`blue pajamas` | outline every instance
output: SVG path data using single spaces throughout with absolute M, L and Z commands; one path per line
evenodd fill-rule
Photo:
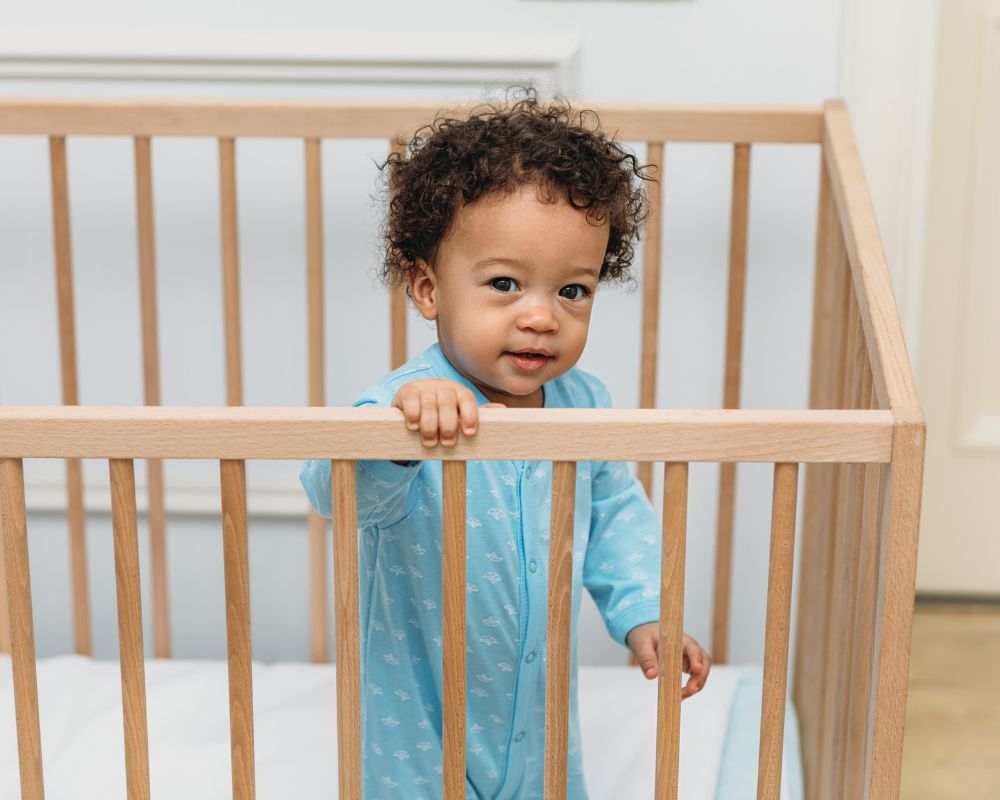
M 385 460 L 358 463 L 357 476 L 359 529 L 363 755 L 364 798 L 440 798 L 442 769 L 441 462 L 424 460 L 404 467 Z M 552 462 L 518 461 L 470 461 L 467 466 L 467 799 L 543 798 L 546 620 Z M 638 481 L 631 478 L 625 465 L 617 462 L 577 462 L 571 631 L 575 631 L 583 584 L 591 592 L 611 637 L 622 645 L 630 628 L 659 618 L 660 524 Z M 415 379 L 449 378 L 472 389 L 480 406 L 489 400 L 447 362 L 437 343 L 366 391 L 354 405 L 388 407 L 400 386 Z M 611 407 L 604 383 L 582 370 L 573 369 L 544 385 L 544 407 Z M 575 635 L 570 650 L 570 702 L 568 799 L 585 800 L 577 706 Z M 300 476 L 313 507 L 324 516 L 331 516 L 329 460 L 306 461 Z

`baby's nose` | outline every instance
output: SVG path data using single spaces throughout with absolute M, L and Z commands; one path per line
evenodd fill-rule
M 554 310 L 550 304 L 543 302 L 536 302 L 525 308 L 518 316 L 517 323 L 519 329 L 549 332 L 554 332 L 558 330 L 558 321 Z

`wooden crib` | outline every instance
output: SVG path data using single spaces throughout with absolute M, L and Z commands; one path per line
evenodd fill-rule
M 484 409 L 479 436 L 433 454 L 444 461 L 444 675 L 454 690 L 444 700 L 444 797 L 465 798 L 465 460 L 525 458 L 554 461 L 548 652 L 569 650 L 574 463 L 581 460 L 639 461 L 639 476 L 650 492 L 652 462 L 665 462 L 656 798 L 677 797 L 679 698 L 680 675 L 688 463 L 721 462 L 711 651 L 718 663 L 726 662 L 736 462 L 774 463 L 758 798 L 778 798 L 788 661 L 798 465 L 807 464 L 792 695 L 800 723 L 806 791 L 809 798 L 899 797 L 925 431 L 872 206 L 845 106 L 835 99 L 815 108 L 606 106 L 599 109 L 604 126 L 621 140 L 648 142 L 648 163 L 662 166 L 666 142 L 718 142 L 734 146 L 724 399 L 721 410 L 654 409 L 663 183 L 653 184 L 644 244 L 640 410 Z M 400 423 L 398 411 L 324 407 L 322 186 L 319 144 L 327 138 L 384 138 L 404 152 L 406 137 L 439 110 L 431 103 L 245 103 L 25 100 L 0 100 L 0 133 L 49 137 L 63 406 L 0 406 L 0 519 L 5 557 L 0 564 L 0 651 L 12 653 L 22 798 L 44 796 L 22 458 L 66 459 L 76 653 L 91 653 L 80 458 L 107 459 L 110 468 L 128 797 L 149 797 L 143 634 L 140 607 L 134 459 L 148 460 L 155 656 L 170 657 L 161 459 L 218 459 L 221 470 L 233 797 L 254 798 L 254 724 L 251 678 L 245 459 L 333 459 L 335 611 L 338 622 L 358 619 L 354 462 L 363 459 L 423 459 L 428 453 Z M 740 393 L 750 156 L 754 143 L 798 143 L 822 148 L 809 410 L 740 410 Z M 239 136 L 303 139 L 306 195 L 309 408 L 243 408 L 234 142 Z M 219 145 L 227 400 L 224 408 L 160 407 L 150 141 L 152 136 L 213 136 Z M 66 136 L 134 137 L 145 402 L 143 407 L 80 406 L 78 399 Z M 358 625 L 336 627 L 340 798 L 361 797 Z M 569 660 L 548 660 L 545 759 L 546 798 L 565 797 Z M 326 520 L 310 515 L 311 645 L 313 661 L 327 659 Z M 405 296 L 391 297 L 392 366 L 406 360 Z

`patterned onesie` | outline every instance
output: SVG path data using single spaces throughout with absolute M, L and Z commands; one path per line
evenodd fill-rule
M 359 530 L 363 756 L 364 800 L 440 798 L 442 769 L 441 462 L 423 461 L 404 466 L 387 461 L 359 462 L 357 472 Z M 467 800 L 542 798 L 551 462 L 517 461 L 469 461 L 467 467 Z M 571 631 L 575 631 L 583 583 L 592 595 L 612 638 L 622 645 L 630 628 L 659 618 L 660 525 L 640 485 L 620 462 L 577 462 Z M 449 378 L 470 388 L 481 406 L 489 400 L 450 364 L 436 344 L 365 391 L 354 406 L 389 407 L 399 386 L 416 379 Z M 600 379 L 573 368 L 544 385 L 544 407 L 610 407 L 610 396 Z M 577 664 L 575 636 L 571 636 L 568 799 L 586 800 L 577 709 Z M 329 460 L 306 461 L 299 476 L 314 508 L 324 516 L 331 516 Z

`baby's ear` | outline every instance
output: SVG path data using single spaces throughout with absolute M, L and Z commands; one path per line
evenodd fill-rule
M 409 282 L 409 293 L 411 298 L 423 317 L 428 320 L 435 320 L 438 314 L 437 305 L 437 280 L 433 270 L 424 259 L 418 257 L 409 272 L 408 278 Z

